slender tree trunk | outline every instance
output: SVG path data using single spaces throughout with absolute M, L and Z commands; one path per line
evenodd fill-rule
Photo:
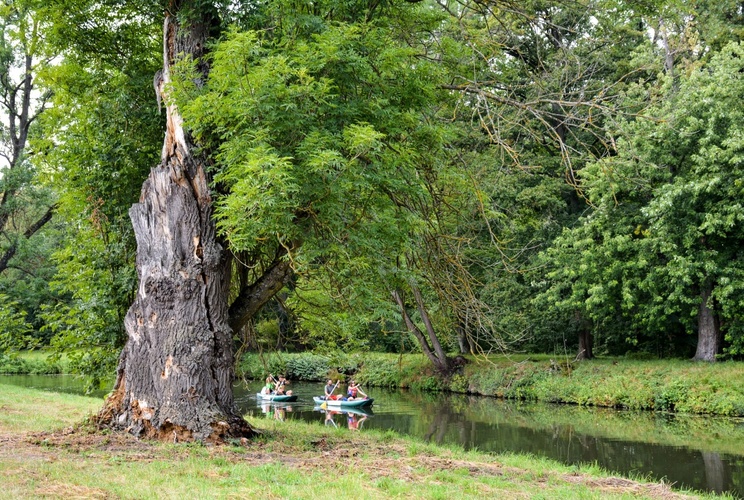
M 579 347 L 578 352 L 577 359 L 593 359 L 593 338 L 591 333 L 587 330 L 582 330 L 579 334 Z
M 456 330 L 457 334 L 458 344 L 460 354 L 468 354 L 473 353 L 472 345 L 467 331 L 467 325 L 463 322 L 459 323 Z
M 444 352 L 437 338 L 427 314 L 425 308 L 423 308 L 423 301 L 418 293 L 416 298 L 420 313 L 427 329 L 429 340 L 413 321 L 408 312 L 402 294 L 400 290 L 393 290 L 392 295 L 394 300 L 398 306 L 407 328 L 416 338 L 423 352 L 439 372 L 447 373 L 451 366 L 451 361 Z M 430 345 L 429 341 L 432 340 L 434 346 Z M 415 292 L 419 291 L 414 287 Z
M 411 289 L 412 289 L 419 313 L 425 326 L 429 339 L 439 361 L 439 369 L 449 370 L 450 366 L 450 361 L 442 347 L 430 319 L 422 296 L 418 287 L 411 283 Z
M 674 70 L 674 54 L 669 44 L 668 31 L 664 19 L 660 17 L 658 27 L 664 51 L 664 68 L 668 75 L 675 79 Z
M 232 385 L 234 381 L 232 331 L 229 325 L 227 300 L 231 265 L 228 254 L 218 242 L 212 216 L 212 203 L 204 161 L 185 132 L 177 109 L 172 104 L 167 106 L 167 128 L 160 164 L 153 169 L 143 186 L 140 201 L 129 210 L 138 244 L 137 254 L 138 288 L 136 297 L 125 318 L 128 341 L 120 359 L 116 386 L 99 419 L 138 435 L 170 440 L 214 440 L 252 435 L 252 429 L 241 417 L 234 403 Z M 210 14 L 194 15 L 201 8 L 198 0 L 172 0 L 164 25 L 164 68 L 159 90 L 169 81 L 172 66 L 178 57 L 200 58 L 204 53 L 210 30 L 216 21 Z M 177 19 L 178 10 L 189 7 L 188 25 L 180 25 Z M 206 79 L 208 69 L 201 63 L 198 67 Z
M 398 306 L 404 321 L 408 330 L 416 337 L 423 352 L 427 357 L 435 366 L 440 367 L 440 361 L 430 346 L 426 338 L 410 317 L 407 310 L 403 299 L 402 294 L 399 290 L 393 290 L 392 295 L 394 300 Z
M 701 292 L 701 302 L 699 307 L 698 320 L 698 339 L 696 353 L 693 359 L 696 360 L 712 362 L 716 360 L 716 355 L 720 353 L 722 341 L 719 322 L 714 310 L 711 306 L 711 296 L 713 289 L 712 283 L 707 283 L 703 288 Z

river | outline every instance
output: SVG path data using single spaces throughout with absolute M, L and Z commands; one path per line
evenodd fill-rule
M 605 469 L 625 475 L 663 480 L 676 486 L 720 493 L 727 492 L 744 499 L 744 419 L 616 410 L 536 403 L 512 402 L 485 397 L 445 394 L 417 393 L 407 391 L 370 388 L 364 389 L 375 401 L 370 411 L 353 413 L 327 412 L 313 404 L 311 397 L 322 393 L 324 385 L 315 383 L 294 383 L 290 386 L 298 397 L 298 402 L 286 405 L 261 405 L 255 398 L 261 382 L 237 384 L 235 391 L 236 403 L 253 424 L 259 427 L 261 418 L 296 419 L 364 431 L 371 429 L 391 430 L 439 444 L 455 445 L 487 452 L 519 452 L 549 458 L 568 464 L 595 463 Z M 0 382 L 68 392 L 81 392 L 81 384 L 71 377 L 29 376 L 0 376 Z

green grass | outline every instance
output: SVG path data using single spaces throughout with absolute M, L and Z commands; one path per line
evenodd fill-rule
M 357 433 L 298 421 L 252 421 L 264 434 L 244 446 L 230 445 L 168 444 L 139 441 L 130 436 L 98 431 L 85 425 L 69 428 L 100 407 L 100 400 L 0 385 L 0 474 L 3 498 L 77 497 L 86 498 L 278 498 L 317 499 L 354 497 L 364 499 L 410 498 L 435 499 L 466 498 L 672 498 L 674 494 L 668 486 L 610 476 L 595 467 L 569 467 L 547 460 L 512 454 L 492 455 L 423 443 L 387 432 L 366 431 Z M 713 498 L 712 494 L 695 497 Z
M 87 415 L 91 415 L 101 408 L 102 404 L 100 399 L 86 397 L 67 394 L 29 390 L 18 386 L 0 384 L 0 429 L 5 429 L 11 432 L 28 431 L 32 432 L 50 430 L 70 426 L 81 421 Z

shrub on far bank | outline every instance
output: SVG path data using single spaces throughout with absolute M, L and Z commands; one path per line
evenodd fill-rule
M 406 387 L 427 390 L 440 390 L 444 388 L 442 381 L 435 376 L 424 356 L 415 354 L 401 355 L 378 353 L 349 353 L 339 352 L 322 355 L 307 353 L 275 353 L 267 354 L 247 353 L 243 355 L 238 366 L 238 375 L 247 379 L 262 380 L 270 373 L 276 375 L 283 374 L 292 380 L 313 381 L 323 381 L 328 378 L 346 380 L 352 376 L 361 384 L 382 387 Z
M 327 377 L 344 379 L 348 376 L 357 372 L 361 361 L 361 355 L 340 353 L 328 355 L 322 355 L 307 352 L 303 353 L 272 353 L 268 354 L 246 353 L 241 359 L 237 370 L 239 376 L 247 379 L 262 380 L 271 373 L 275 376 L 282 374 L 291 380 L 310 381 L 324 381 Z
M 46 355 L 35 353 L 0 353 L 0 374 L 9 375 L 35 375 L 58 374 L 63 373 L 63 366 L 58 362 L 50 361 Z

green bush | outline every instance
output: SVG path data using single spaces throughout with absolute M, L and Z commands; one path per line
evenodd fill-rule
M 26 374 L 30 373 L 30 369 L 29 365 L 26 361 L 15 355 L 4 354 L 0 353 L 0 373 L 5 374 Z
M 410 388 L 414 390 L 432 392 L 438 392 L 444 390 L 444 382 L 441 378 L 431 375 L 419 377 L 411 382 Z
M 341 374 L 343 369 L 348 369 L 350 374 L 354 372 L 346 364 L 349 357 L 344 357 L 344 363 L 339 365 L 337 358 L 332 361 L 330 357 L 306 352 L 308 353 L 274 353 L 267 355 L 262 355 L 255 353 L 246 353 L 241 359 L 237 369 L 238 375 L 247 379 L 261 380 L 269 374 L 277 375 L 283 374 L 289 379 L 307 381 L 323 381 L 333 372 L 337 371 Z
M 46 374 L 59 374 L 63 372 L 60 363 L 43 358 L 39 358 L 27 359 L 23 356 L 16 353 L 0 353 L 0 374 L 16 375 L 23 374 L 43 375 Z
M 284 373 L 286 377 L 293 380 L 312 381 L 319 381 L 325 379 L 328 375 L 330 367 L 328 357 L 316 355 L 308 353 L 297 354 L 287 355 L 286 369 Z
M 393 388 L 402 386 L 402 379 L 400 375 L 399 367 L 395 360 L 395 356 L 390 356 L 383 358 L 375 355 L 372 360 L 367 360 L 360 371 L 355 376 L 358 382 L 368 385 Z
M 661 387 L 659 392 L 655 395 L 654 402 L 654 408 L 658 410 L 671 411 L 675 411 L 675 410 L 679 404 L 686 400 L 687 393 L 689 388 L 686 382 L 678 380 L 668 385 Z
M 236 370 L 239 377 L 255 380 L 262 380 L 269 374 L 281 374 L 285 372 L 287 367 L 286 359 L 277 353 L 267 355 L 263 355 L 255 353 L 247 353 L 241 358 Z
M 451 377 L 449 381 L 448 390 L 459 393 L 468 393 L 468 378 L 461 374 L 456 374 Z

